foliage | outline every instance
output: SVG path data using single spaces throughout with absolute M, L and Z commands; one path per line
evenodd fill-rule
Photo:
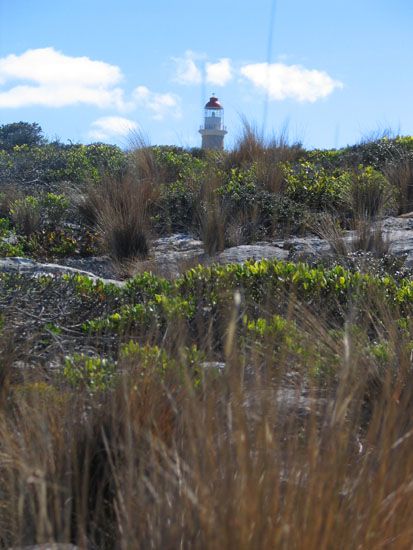
M 79 250 L 79 244 L 74 234 L 69 231 L 57 230 L 43 230 L 35 233 L 26 241 L 26 248 L 27 252 L 36 257 L 42 257 L 55 256 L 62 257 L 71 256 L 82 251 Z
M 286 195 L 279 193 L 273 193 L 266 189 L 257 177 L 257 166 L 253 164 L 247 171 L 236 168 L 231 169 L 226 182 L 215 190 L 221 201 L 221 208 L 227 220 L 239 220 L 242 230 L 242 237 L 245 242 L 268 238 L 276 232 L 282 232 L 287 227 L 289 231 L 296 232 L 301 227 L 305 216 L 305 209 L 302 205 L 298 206 L 296 202 Z
M 42 212 L 43 224 L 55 228 L 61 226 L 62 223 L 67 213 L 69 206 L 69 199 L 65 195 L 48 192 L 49 193 L 42 194 L 40 198 L 40 205 Z
M 365 312 L 374 304 L 379 308 L 385 304 L 387 308 L 402 315 L 413 305 L 413 284 L 406 279 L 397 280 L 388 275 L 380 276 L 349 270 L 339 266 L 327 268 L 277 261 L 263 260 L 259 262 L 251 261 L 241 265 L 202 267 L 193 268 L 172 282 L 147 274 L 141 275 L 120 288 L 98 282 L 92 283 L 81 276 L 71 279 L 83 300 L 97 300 L 103 304 L 110 300 L 113 306 L 105 308 L 101 315 L 83 322 L 82 328 L 85 335 L 100 334 L 106 339 L 114 335 L 122 341 L 133 336 L 140 341 L 149 333 L 168 334 L 171 342 L 182 332 L 197 333 L 197 325 L 202 326 L 206 317 L 218 348 L 224 344 L 226 320 L 233 303 L 235 292 L 240 292 L 242 299 L 241 310 L 244 321 L 244 328 L 251 344 L 262 339 L 278 354 L 277 341 L 282 343 L 283 353 L 296 357 L 296 362 L 312 373 L 322 374 L 331 373 L 335 359 L 328 351 L 317 345 L 307 331 L 285 320 L 289 306 L 288 295 L 302 308 L 320 315 L 333 326 L 341 326 L 350 310 L 355 323 L 371 323 Z M 270 317 L 263 317 L 261 313 L 263 306 Z
M 160 190 L 160 196 L 157 202 L 155 212 L 152 219 L 157 230 L 161 232 L 173 232 L 191 229 L 193 227 L 196 209 L 199 201 L 200 191 L 200 186 L 196 183 L 189 183 L 183 180 L 179 180 L 168 184 L 161 185 Z
M 104 390 L 108 388 L 113 381 L 116 370 L 116 365 L 105 358 L 93 357 L 83 354 L 77 353 L 65 358 L 64 376 L 69 383 L 73 385 L 85 385 L 92 391 Z
M 39 146 L 43 145 L 46 141 L 43 135 L 43 132 L 39 124 L 35 123 L 20 122 L 16 123 L 5 124 L 0 126 L 0 148 L 9 151 L 13 149 L 16 146 L 26 145 L 30 147 Z
M 54 181 L 63 180 L 78 184 L 86 182 L 93 182 L 98 183 L 105 176 L 118 177 L 126 168 L 126 158 L 121 149 L 115 146 L 97 143 L 89 145 L 73 145 L 66 149 L 65 160 L 65 164 L 62 169 L 50 175 Z
M 294 201 L 302 204 L 306 204 L 309 208 L 316 210 L 332 210 L 339 209 L 343 204 L 344 200 L 344 196 L 350 185 L 351 179 L 351 175 L 349 172 L 340 170 L 328 171 L 321 166 L 317 166 L 309 161 L 305 161 L 295 166 L 288 165 L 284 165 L 284 175 L 286 179 L 287 187 L 286 191 L 288 196 Z
M 202 365 L 205 360 L 205 354 L 197 348 L 195 344 L 189 347 L 180 348 L 179 359 L 168 354 L 164 348 L 157 346 L 143 345 L 134 340 L 130 340 L 120 346 L 119 363 L 123 366 L 128 366 L 141 373 L 142 377 L 150 375 L 154 373 L 164 379 L 167 374 L 171 373 L 178 374 L 182 382 L 190 378 L 195 387 L 199 386 L 204 378 L 204 374 L 202 370 Z
M 18 238 L 10 227 L 10 221 L 6 218 L 0 218 L 0 257 L 12 257 L 19 256 L 21 257 L 25 255 L 24 250 L 24 242 Z
M 152 150 L 155 160 L 161 183 L 168 184 L 180 181 L 188 184 L 199 180 L 202 176 L 206 167 L 206 163 L 200 158 L 180 148 L 163 146 L 152 147 Z
M 153 221 L 157 230 L 162 232 L 189 230 L 193 227 L 198 204 L 200 199 L 201 187 L 207 176 L 208 165 L 205 161 L 181 149 L 168 147 L 153 147 L 152 151 L 154 156 L 158 178 L 160 194 L 155 206 Z
M 289 320 L 278 314 L 274 314 L 270 319 L 263 318 L 251 319 L 245 314 L 243 318 L 244 334 L 244 346 L 250 350 L 250 354 L 256 361 L 259 356 L 264 363 L 276 365 L 286 359 L 293 364 L 296 370 L 301 369 L 308 375 L 317 378 L 319 383 L 325 378 L 330 378 L 336 375 L 336 369 L 339 365 L 338 358 L 334 350 L 329 349 L 324 342 L 315 341 L 311 334 L 299 327 L 297 321 Z
M 131 340 L 130 341 L 122 345 L 120 349 L 120 359 L 132 362 L 134 366 L 144 370 L 149 368 L 158 371 L 161 376 L 172 362 L 165 350 L 157 346 L 142 345 L 135 341 Z
M 302 157 L 301 161 L 307 161 L 316 166 L 321 167 L 328 171 L 335 170 L 341 166 L 343 166 L 342 157 L 342 149 L 332 149 L 326 150 L 314 149 L 305 152 Z
M 406 156 L 406 154 L 411 155 L 413 151 L 411 136 L 393 138 L 385 137 L 368 141 L 352 146 L 348 147 L 342 151 L 342 162 L 355 168 L 360 165 L 366 166 L 370 166 L 375 169 L 382 171 L 387 164 L 398 160 Z
M 51 192 L 47 192 L 34 195 L 27 195 L 12 202 L 9 208 L 11 218 L 17 227 L 24 235 L 29 235 L 39 228 L 51 228 L 55 229 L 61 227 L 64 220 L 67 215 L 67 211 L 69 207 L 69 199 L 64 195 Z
M 103 144 L 81 145 L 62 145 L 58 143 L 52 143 L 40 146 L 18 145 L 7 151 L 0 149 L 0 184 L 16 183 L 21 185 L 42 186 L 64 181 L 79 184 L 86 182 L 99 182 L 104 175 L 117 175 L 125 170 L 127 162 L 125 154 L 117 147 Z

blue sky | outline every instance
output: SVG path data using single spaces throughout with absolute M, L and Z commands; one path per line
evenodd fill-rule
M 388 129 L 404 135 L 413 135 L 413 48 L 411 38 L 413 19 L 413 0 L 258 0 L 254 2 L 242 0 L 201 1 L 190 0 L 0 0 L 0 124 L 18 121 L 38 122 L 48 137 L 87 143 L 101 141 L 127 146 L 130 129 L 140 130 L 151 144 L 174 144 L 185 147 L 200 146 L 199 126 L 202 121 L 202 107 L 213 91 L 225 107 L 226 146 L 230 147 L 239 134 L 242 116 L 270 135 L 287 128 L 291 140 L 301 140 L 306 147 L 332 148 L 354 143 L 371 134 Z

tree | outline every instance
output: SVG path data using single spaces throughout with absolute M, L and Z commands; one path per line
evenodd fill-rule
M 44 138 L 42 129 L 39 124 L 19 121 L 21 122 L 6 124 L 0 126 L 0 149 L 4 149 L 8 151 L 12 150 L 17 145 L 21 145 L 38 146 L 46 143 L 46 139 Z

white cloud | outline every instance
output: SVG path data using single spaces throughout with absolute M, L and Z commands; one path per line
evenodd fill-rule
M 173 81 L 183 84 L 197 84 L 201 83 L 202 79 L 202 75 L 200 70 L 195 62 L 196 60 L 205 58 L 203 54 L 197 54 L 191 50 L 187 50 L 184 57 L 173 57 L 172 59 L 176 65 L 176 73 Z
M 11 54 L 0 59 L 0 87 L 0 108 L 16 108 L 34 105 L 57 107 L 78 104 L 88 104 L 103 108 L 114 107 L 120 110 L 130 107 L 123 99 L 123 90 L 116 86 L 123 78 L 119 67 L 100 61 L 96 61 L 86 57 L 69 57 L 51 47 L 37 49 L 29 50 L 20 55 Z M 7 84 L 12 84 L 8 89 L 3 88 Z
M 137 108 L 141 107 L 150 111 L 154 119 L 161 120 L 168 114 L 170 114 L 176 118 L 180 118 L 181 114 L 180 103 L 180 99 L 177 95 L 169 93 L 159 93 L 150 91 L 146 86 L 138 86 L 133 93 L 133 98 L 135 105 Z
M 96 120 L 92 123 L 92 127 L 89 133 L 89 137 L 94 140 L 100 141 L 104 141 L 112 137 L 120 137 L 127 136 L 132 131 L 137 130 L 138 126 L 136 122 L 126 118 L 117 116 L 108 116 L 106 117 L 102 117 Z
M 191 50 L 187 50 L 183 57 L 176 57 L 172 58 L 176 66 L 174 81 L 180 84 L 189 85 L 200 84 L 203 78 L 202 71 L 197 63 L 199 61 L 205 61 L 207 55 L 194 52 Z M 223 86 L 232 79 L 233 74 L 230 58 L 223 58 L 215 63 L 207 62 L 205 65 L 205 79 L 207 83 L 219 86 Z
M 232 78 L 232 71 L 231 62 L 229 58 L 222 58 L 216 63 L 206 63 L 206 79 L 208 83 L 215 85 L 221 86 L 225 86 Z
M 264 63 L 259 63 L 255 64 L 251 64 L 241 67 L 241 74 L 253 83 L 253 85 L 267 93 L 270 99 L 275 100 L 283 100 L 289 98 L 294 99 L 300 102 L 314 102 L 329 95 L 337 88 L 342 88 L 343 84 L 329 76 L 326 72 L 317 70 L 310 70 L 298 65 L 286 65 L 282 63 L 276 63 L 272 64 Z

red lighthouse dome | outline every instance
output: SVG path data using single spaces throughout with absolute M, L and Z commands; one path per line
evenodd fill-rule
M 219 102 L 217 97 L 213 96 L 212 96 L 206 104 L 205 107 L 205 109 L 215 109 L 219 110 L 224 108 L 222 106 Z

